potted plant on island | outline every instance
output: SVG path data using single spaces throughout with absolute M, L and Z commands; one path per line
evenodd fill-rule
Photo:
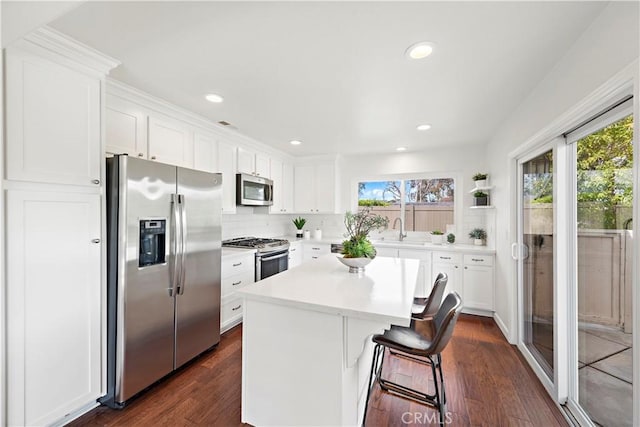
M 434 230 L 430 232 L 431 236 L 431 242 L 434 244 L 442 244 L 443 242 L 444 234 L 442 231 L 438 230 Z
M 473 196 L 474 196 L 474 202 L 475 206 L 488 206 L 488 193 L 486 193 L 482 191 L 476 191 Z
M 487 180 L 488 174 L 484 173 L 476 173 L 472 178 L 475 182 L 475 187 L 478 188 L 488 187 L 488 182 Z
M 342 251 L 343 257 L 337 257 L 341 262 L 349 267 L 349 272 L 356 273 L 364 271 L 364 266 L 368 264 L 376 255 L 376 251 L 373 245 L 368 238 L 368 234 L 372 231 L 378 229 L 383 229 L 388 227 L 389 219 L 381 216 L 377 214 L 373 214 L 368 207 L 356 213 L 346 212 L 344 222 L 347 231 L 345 235 L 348 238 L 342 242 L 343 247 Z
M 475 228 L 469 232 L 469 237 L 474 239 L 474 245 L 482 246 L 487 237 L 486 231 L 484 229 L 480 228 Z
M 296 234 L 296 238 L 302 238 L 304 233 L 303 228 L 306 223 L 306 219 L 305 219 L 301 217 L 297 217 L 299 218 L 294 218 L 292 221 L 297 229 Z

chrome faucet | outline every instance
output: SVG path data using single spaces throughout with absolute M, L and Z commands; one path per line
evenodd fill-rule
M 400 221 L 399 240 L 399 241 L 403 241 L 404 238 L 408 236 L 404 230 L 404 222 L 401 217 L 397 217 L 394 221 L 392 228 L 395 229 L 396 225 L 397 222 Z

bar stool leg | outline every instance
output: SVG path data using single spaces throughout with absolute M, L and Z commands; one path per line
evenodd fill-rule
M 366 419 L 371 391 L 377 377 L 377 369 L 376 369 L 380 351 L 381 345 L 377 344 L 374 348 L 373 356 L 371 366 L 370 375 L 366 399 L 362 424 L 363 427 L 366 425 Z

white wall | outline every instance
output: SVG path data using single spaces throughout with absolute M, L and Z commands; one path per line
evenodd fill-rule
M 493 194 L 493 202 L 496 206 L 496 222 L 501 225 L 496 241 L 497 258 L 496 273 L 496 314 L 509 340 L 514 344 L 516 337 L 516 297 L 515 262 L 511 259 L 510 246 L 515 239 L 514 229 L 515 225 L 511 213 L 516 200 L 512 200 L 512 191 L 515 187 L 509 178 L 512 165 L 508 153 L 535 139 L 538 134 L 621 70 L 638 58 L 639 16 L 637 2 L 612 2 L 599 15 L 552 70 L 505 122 L 488 144 L 486 158 L 492 182 L 497 187 Z
M 475 173 L 486 172 L 485 153 L 485 148 L 480 146 L 467 146 L 448 148 L 434 148 L 424 152 L 414 153 L 410 152 L 386 154 L 356 155 L 343 157 L 341 170 L 342 178 L 342 186 L 341 190 L 342 206 L 346 209 L 354 209 L 357 195 L 357 181 L 375 178 L 383 175 L 406 174 L 427 174 L 431 176 L 441 174 L 453 174 L 461 177 L 462 183 L 457 182 L 455 197 L 462 197 L 463 202 L 462 215 L 462 224 L 456 224 L 458 242 L 471 243 L 467 236 L 468 232 L 474 227 L 482 227 L 487 230 L 489 237 L 487 243 L 489 247 L 493 247 L 495 222 L 493 211 L 468 209 L 472 204 L 472 195 L 468 192 L 475 186 L 472 177 Z

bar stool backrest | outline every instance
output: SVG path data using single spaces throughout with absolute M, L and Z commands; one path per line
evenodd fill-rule
M 437 277 L 434 283 L 433 287 L 427 300 L 423 312 L 419 315 L 423 319 L 431 318 L 435 316 L 439 309 L 441 304 L 446 286 L 448 282 L 448 276 L 446 273 L 440 272 Z
M 435 328 L 435 334 L 430 347 L 428 350 L 431 354 L 438 354 L 442 352 L 453 335 L 455 325 L 462 309 L 462 302 L 460 297 L 455 291 L 447 295 L 447 296 L 434 317 L 433 320 Z

